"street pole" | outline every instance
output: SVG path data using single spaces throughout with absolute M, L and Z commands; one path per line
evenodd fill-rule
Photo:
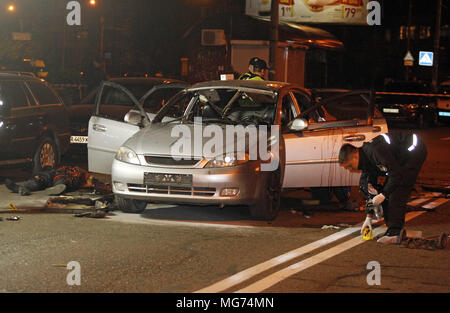
M 411 43 L 411 28 L 412 10 L 412 5 L 411 1 L 413 0 L 409 0 L 409 7 L 408 20 L 407 33 L 406 31 L 407 39 L 407 52 L 409 52 L 411 47 L 409 46 L 411 46 L 410 41 Z M 411 67 L 407 66 L 405 68 L 405 80 L 408 81 L 409 81 L 409 76 L 410 68 Z
M 438 88 L 439 72 L 439 60 L 440 38 L 441 19 L 442 11 L 442 0 L 437 0 L 437 14 L 435 30 L 434 45 L 434 60 L 433 71 L 432 82 L 433 92 L 437 92 Z
M 269 77 L 270 80 L 276 80 L 276 58 L 278 43 L 279 35 L 278 37 L 279 19 L 279 0 L 271 0 L 271 23 L 270 46 L 270 54 L 269 58 L 270 58 L 269 62 L 270 66 Z
M 100 36 L 101 34 L 100 43 L 100 58 L 102 66 L 102 69 L 105 73 L 106 71 L 106 65 L 104 55 L 104 35 L 105 23 L 104 16 L 101 16 L 100 20 L 101 24 L 101 29 Z

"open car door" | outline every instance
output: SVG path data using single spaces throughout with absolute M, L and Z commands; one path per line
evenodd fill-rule
M 181 84 L 167 84 L 155 86 L 151 89 L 138 101 L 128 89 L 119 84 L 111 82 L 103 82 L 97 94 L 94 113 L 89 121 L 88 132 L 88 166 L 90 172 L 105 174 L 111 174 L 111 168 L 114 157 L 120 146 L 129 138 L 142 128 L 149 124 L 156 113 L 172 95 L 187 87 L 187 85 Z M 129 117 L 133 114 L 133 118 Z

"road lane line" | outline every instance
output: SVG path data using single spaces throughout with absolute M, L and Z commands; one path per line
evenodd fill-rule
M 422 207 L 422 208 L 427 209 L 433 209 L 440 205 L 441 205 L 449 201 L 450 201 L 450 199 L 442 198 L 441 198 L 434 201 L 423 206 Z
M 427 198 L 419 198 L 417 199 L 416 199 L 407 203 L 408 206 L 417 206 L 431 199 Z
M 288 252 L 242 271 L 218 282 L 194 292 L 197 293 L 214 293 L 221 292 L 245 281 L 269 269 L 305 254 L 306 254 L 316 249 L 338 240 L 351 234 L 360 231 L 360 227 L 351 227 L 306 245 Z
M 261 292 L 280 282 L 293 275 L 342 253 L 365 242 L 359 235 L 358 237 L 354 238 L 336 246 L 311 257 L 291 265 L 286 268 L 272 274 L 244 288 L 237 291 L 237 293 L 254 293 Z M 407 214 L 404 221 L 406 222 L 424 213 L 422 210 L 418 212 L 412 212 Z M 374 229 L 374 237 L 386 231 L 386 226 L 382 226 Z

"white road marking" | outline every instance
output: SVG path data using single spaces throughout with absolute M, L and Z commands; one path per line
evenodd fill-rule
M 359 235 L 358 237 L 354 238 L 327 250 L 302 261 L 289 266 L 262 279 L 244 288 L 237 291 L 239 293 L 254 293 L 263 291 L 293 275 L 344 252 L 365 242 Z M 405 219 L 406 222 L 424 213 L 423 211 L 417 212 L 408 213 Z M 374 237 L 386 231 L 386 227 L 379 227 L 374 230 Z
M 416 199 L 407 203 L 408 206 L 416 206 L 421 204 L 431 199 L 427 198 L 419 198 L 417 199 Z
M 450 199 L 442 198 L 441 198 L 434 201 L 423 206 L 422 207 L 422 208 L 427 209 L 433 209 L 440 205 L 441 205 L 449 201 L 450 201 Z
M 238 225 L 234 225 L 214 223 L 204 223 L 187 221 L 173 220 L 169 220 L 150 218 L 143 217 L 137 214 L 132 214 L 119 212 L 115 212 L 113 216 L 108 216 L 108 219 L 104 219 L 107 221 L 111 221 L 135 224 L 161 225 L 166 226 L 184 226 L 197 227 L 230 228 L 255 228 L 258 226 Z
M 312 251 L 316 249 L 338 240 L 355 232 L 360 231 L 360 227 L 351 227 L 329 236 L 294 250 L 293 250 L 262 263 L 242 271 L 216 283 L 200 290 L 199 290 L 194 293 L 215 293 L 223 291 L 255 276 L 269 269 Z

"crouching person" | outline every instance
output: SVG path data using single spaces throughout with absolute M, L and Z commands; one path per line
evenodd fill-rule
M 341 148 L 339 154 L 339 162 L 345 169 L 353 171 L 361 169 L 360 190 L 367 201 L 371 197 L 373 206 L 382 205 L 386 224 L 388 228 L 386 233 L 376 242 L 386 244 L 399 243 L 399 234 L 404 225 L 407 205 L 412 189 L 427 155 L 427 150 L 425 145 L 416 134 L 397 133 L 393 134 L 383 134 L 374 138 L 371 142 L 364 143 L 362 147 L 358 148 L 349 144 L 344 144 Z M 361 231 L 366 227 L 371 228 L 373 215 L 368 213 Z M 384 185 L 376 188 L 380 176 L 386 176 Z

